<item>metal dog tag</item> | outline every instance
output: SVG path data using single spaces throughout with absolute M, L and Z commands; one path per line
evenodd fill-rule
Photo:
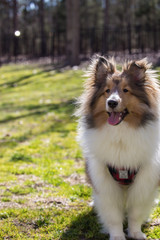
M 126 170 L 119 170 L 119 178 L 122 179 L 128 179 L 128 171 Z

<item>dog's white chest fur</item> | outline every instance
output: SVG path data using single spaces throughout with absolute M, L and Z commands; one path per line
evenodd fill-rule
M 119 167 L 138 168 L 143 162 L 143 164 L 151 159 L 155 153 L 155 151 L 158 146 L 158 141 L 159 127 L 157 123 L 153 123 L 145 127 L 136 129 L 130 127 L 124 122 L 117 126 L 111 126 L 107 124 L 100 129 L 85 129 L 81 128 L 79 132 L 79 136 L 84 152 L 87 156 L 89 155 L 95 157 L 100 161 Z

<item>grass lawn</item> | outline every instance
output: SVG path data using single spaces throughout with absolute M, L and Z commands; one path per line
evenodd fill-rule
M 85 182 L 84 165 L 84 161 L 80 150 L 76 142 L 76 119 L 71 115 L 74 111 L 74 99 L 81 94 L 82 88 L 82 71 L 78 70 L 69 70 L 64 72 L 50 71 L 44 69 L 36 66 L 26 65 L 10 65 L 0 67 L 0 166 L 0 239 L 16 239 L 73 240 L 99 240 L 108 239 L 107 236 L 100 233 L 100 227 L 97 221 L 96 215 L 90 206 L 91 198 L 91 187 Z M 160 239 L 160 203 L 153 211 L 151 222 L 145 225 L 144 229 L 149 239 Z

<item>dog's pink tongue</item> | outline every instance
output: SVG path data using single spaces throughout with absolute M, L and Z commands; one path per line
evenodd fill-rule
M 120 121 L 121 120 L 120 113 L 116 112 L 111 112 L 111 113 L 108 119 L 108 123 L 111 125 L 117 125 Z

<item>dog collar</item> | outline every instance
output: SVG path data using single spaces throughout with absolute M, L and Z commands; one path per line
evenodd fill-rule
M 108 165 L 108 169 L 110 173 L 114 180 L 116 180 L 119 184 L 124 185 L 128 185 L 132 183 L 133 183 L 133 182 L 138 171 L 134 170 L 131 171 L 130 169 L 122 168 L 116 168 L 109 166 Z

